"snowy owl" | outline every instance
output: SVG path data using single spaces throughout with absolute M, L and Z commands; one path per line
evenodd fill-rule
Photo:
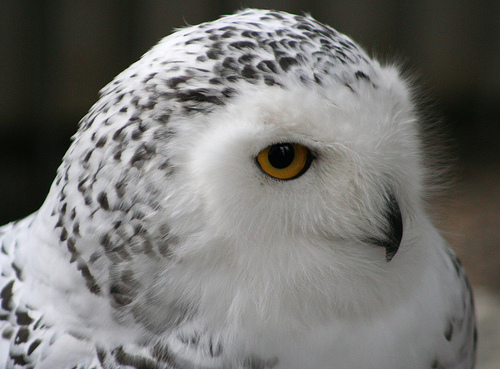
M 168 36 L 104 88 L 98 101 L 83 119 L 42 208 L 33 215 L 0 228 L 1 259 L 0 294 L 0 367 L 61 369 L 120 368 L 319 369 L 474 368 L 476 332 L 471 288 L 460 262 L 431 223 L 423 200 L 429 171 L 423 160 L 419 121 L 409 88 L 393 66 L 382 66 L 347 37 L 307 16 L 262 10 L 245 10 L 209 23 L 182 29 Z

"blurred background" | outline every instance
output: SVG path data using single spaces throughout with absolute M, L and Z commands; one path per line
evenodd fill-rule
M 37 209 L 44 200 L 59 164 L 80 119 L 97 99 L 99 89 L 175 28 L 211 20 L 245 7 L 262 7 L 298 13 L 306 12 L 350 36 L 371 54 L 382 60 L 401 64 L 406 75 L 412 75 L 426 98 L 425 106 L 434 118 L 440 119 L 447 134 L 450 156 L 457 159 L 452 163 L 452 186 L 431 202 L 436 206 L 436 222 L 461 258 L 476 289 L 480 323 L 480 369 L 500 369 L 500 298 L 498 294 L 500 290 L 500 0 L 385 0 L 375 1 L 363 0 L 309 1 L 294 0 L 266 1 L 194 0 L 170 1 L 118 0 L 60 1 L 30 0 L 0 0 L 0 183 L 0 224 L 25 216 Z

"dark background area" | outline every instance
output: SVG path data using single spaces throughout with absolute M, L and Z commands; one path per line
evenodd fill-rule
M 455 185 L 434 203 L 439 205 L 438 224 L 463 260 L 474 283 L 500 289 L 500 41 L 500 1 L 441 0 L 329 1 L 204 1 L 200 0 L 166 1 L 87 1 L 1 0 L 0 5 L 0 194 L 0 224 L 25 216 L 37 209 L 44 200 L 57 169 L 80 119 L 97 99 L 99 89 L 175 28 L 211 20 L 245 7 L 263 7 L 299 13 L 307 12 L 351 37 L 379 59 L 401 64 L 407 75 L 413 75 L 433 102 L 431 112 L 441 117 L 452 141 L 452 155 L 457 158 L 454 174 Z

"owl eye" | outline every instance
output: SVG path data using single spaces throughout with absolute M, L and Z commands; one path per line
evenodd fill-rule
M 312 158 L 309 149 L 297 143 L 279 143 L 267 147 L 258 154 L 257 158 L 257 162 L 262 170 L 267 174 L 272 177 L 283 180 L 293 179 L 297 178 L 305 172 L 309 168 Z

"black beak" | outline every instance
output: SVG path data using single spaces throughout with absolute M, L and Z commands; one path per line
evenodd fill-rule
M 389 193 L 387 200 L 387 208 L 386 212 L 387 226 L 385 230 L 385 237 L 382 239 L 376 239 L 372 240 L 374 244 L 385 248 L 386 252 L 386 261 L 390 262 L 398 251 L 403 235 L 403 224 L 401 212 L 398 203 L 392 193 Z

